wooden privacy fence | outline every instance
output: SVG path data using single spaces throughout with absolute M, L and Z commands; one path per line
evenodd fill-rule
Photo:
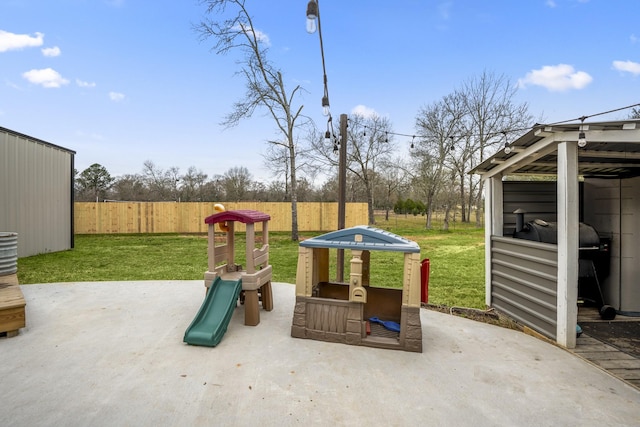
M 215 213 L 214 202 L 87 202 L 75 202 L 74 225 L 76 234 L 118 234 L 141 233 L 206 233 L 208 229 L 203 219 Z M 338 204 L 334 202 L 328 203 L 314 203 L 306 202 L 297 204 L 298 212 L 298 227 L 300 232 L 311 231 L 332 231 L 337 229 L 338 215 Z M 240 202 L 238 203 L 223 203 L 227 210 L 251 209 L 267 213 L 271 216 L 269 231 L 291 231 L 291 203 Z M 346 227 L 368 224 L 367 203 L 346 203 Z M 236 231 L 245 232 L 244 224 L 236 224 Z

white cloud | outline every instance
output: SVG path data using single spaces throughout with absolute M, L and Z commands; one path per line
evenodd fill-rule
M 523 88 L 531 85 L 544 87 L 551 91 L 564 91 L 572 89 L 581 89 L 590 84 L 593 79 L 589 74 L 583 71 L 575 71 L 571 65 L 563 64 L 549 66 L 544 66 L 540 69 L 528 72 L 525 77 L 518 80 L 518 87 Z
M 635 75 L 640 75 L 640 63 L 635 62 L 631 61 L 613 61 L 613 65 L 614 69 L 625 72 L 628 72 Z
M 83 81 L 79 79 L 76 79 L 76 82 L 77 86 L 85 88 L 92 88 L 96 86 L 96 83 L 94 82 L 89 82 Z
M 358 115 L 365 118 L 378 117 L 379 115 L 374 109 L 360 104 L 356 106 L 351 110 L 351 114 Z
M 22 74 L 23 78 L 34 84 L 40 85 L 46 88 L 58 88 L 69 83 L 69 80 L 65 79 L 56 71 L 50 68 L 44 69 L 33 69 Z
M 55 46 L 55 47 L 41 49 L 42 52 L 44 56 L 49 57 L 56 57 L 60 55 L 61 51 L 59 47 Z
M 44 34 L 37 31 L 33 37 L 27 34 L 14 34 L 0 29 L 0 52 L 3 52 L 11 50 L 20 50 L 24 48 L 41 46 L 43 43 Z
M 124 94 L 111 91 L 113 92 L 109 92 L 109 97 L 112 101 L 117 102 L 124 100 L 125 96 Z
M 553 8 L 557 7 L 557 5 L 555 1 L 553 0 L 547 0 L 546 3 L 547 6 L 551 8 Z
M 637 43 L 639 39 L 638 38 L 635 34 L 631 34 L 630 37 L 630 41 L 632 44 L 636 44 Z

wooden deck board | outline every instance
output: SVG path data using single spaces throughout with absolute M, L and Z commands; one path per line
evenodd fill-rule
M 603 360 L 637 360 L 633 356 L 620 351 L 574 351 L 578 354 L 587 359 L 592 361 Z
M 598 339 L 591 337 L 586 332 L 576 339 L 576 346 L 572 351 L 577 355 L 633 386 L 640 389 L 640 360 L 633 355 L 625 352 L 613 345 L 610 345 Z M 618 315 L 615 319 L 605 321 L 600 318 L 598 310 L 594 307 L 579 307 L 578 318 L 578 324 L 589 322 L 639 322 L 640 318 L 623 316 Z

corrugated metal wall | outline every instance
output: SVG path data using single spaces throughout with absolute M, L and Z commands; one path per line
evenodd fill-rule
M 0 231 L 18 232 L 18 258 L 32 255 L 69 249 L 73 246 L 73 193 L 72 189 L 74 152 L 52 144 L 0 127 Z
M 504 235 L 512 236 L 515 228 L 515 215 L 513 212 L 518 209 L 522 209 L 526 211 L 525 218 L 525 222 L 536 219 L 540 219 L 553 222 L 557 220 L 557 184 L 553 181 L 504 181 L 503 185 Z
M 491 293 L 492 307 L 552 339 L 556 339 L 557 309 L 557 246 L 555 245 L 507 237 L 492 236 L 491 245 L 492 260 L 491 265 L 492 289 Z
M 508 237 L 493 236 L 491 244 L 492 259 L 491 263 L 492 275 L 491 299 L 493 307 L 534 330 L 552 339 L 556 339 L 557 311 L 557 246 L 549 244 L 511 238 L 515 229 L 515 210 L 520 209 L 525 211 L 525 222 L 537 219 L 557 221 L 557 183 L 553 181 L 504 181 L 503 186 L 503 235 Z

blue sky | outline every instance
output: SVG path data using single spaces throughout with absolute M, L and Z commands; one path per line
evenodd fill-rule
M 211 176 L 225 173 L 230 167 L 245 166 L 259 180 L 273 179 L 262 157 L 269 140 L 278 137 L 273 122 L 261 112 L 225 131 L 219 124 L 245 92 L 243 81 L 235 76 L 237 55 L 219 56 L 212 52 L 213 40 L 201 42 L 191 26 L 205 17 L 205 7 L 194 0 L 1 0 L 0 9 L 0 126 L 5 127 L 76 151 L 76 168 L 81 171 L 93 163 L 101 163 L 114 176 L 141 172 L 147 159 L 160 168 L 178 167 L 183 174 L 191 165 Z M 533 116 L 551 123 L 640 103 L 640 0 L 453 0 L 339 1 L 319 0 L 332 115 L 361 111 L 388 117 L 395 133 L 412 134 L 418 109 L 442 98 L 485 70 L 504 75 L 519 87 L 515 101 L 528 103 Z M 323 129 L 327 120 L 321 115 L 322 71 L 318 35 L 305 33 L 306 0 L 246 0 L 257 30 L 268 37 L 270 59 L 281 69 L 290 88 L 302 84 L 304 111 Z M 629 110 L 593 118 L 600 120 L 615 120 L 627 117 Z M 396 135 L 400 155 L 408 153 L 410 141 Z

